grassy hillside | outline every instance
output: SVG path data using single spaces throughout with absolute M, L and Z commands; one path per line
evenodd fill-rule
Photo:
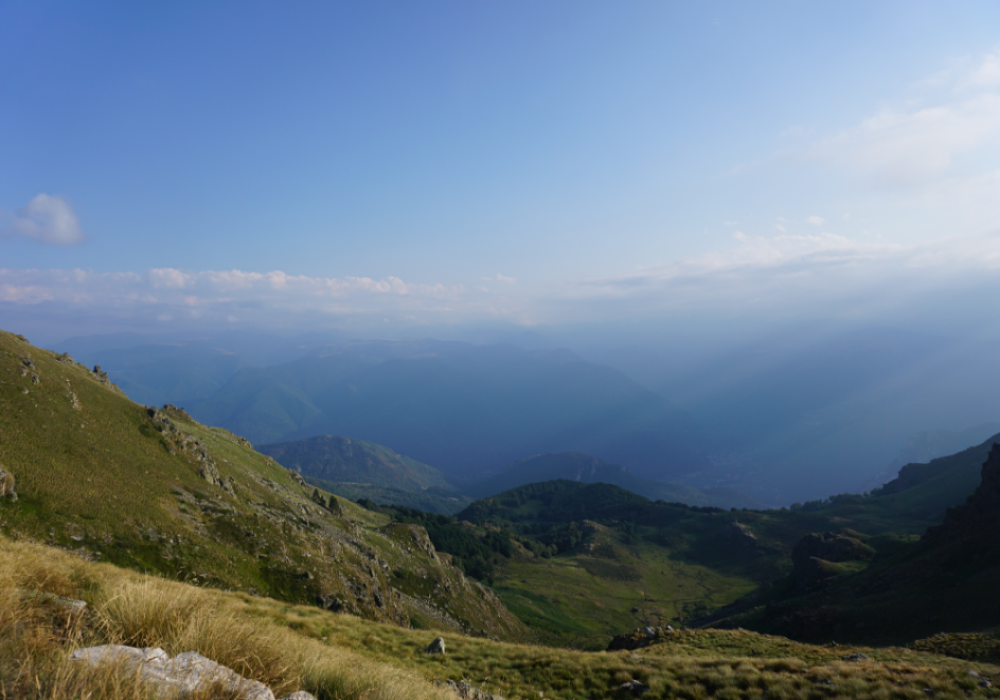
M 0 332 L 0 469 L 12 476 L 17 499 L 0 498 L 0 531 L 12 537 L 33 539 L 78 551 L 81 556 L 213 586 L 269 595 L 289 602 L 310 603 L 397 624 L 451 629 L 518 639 L 525 629 L 488 590 L 464 577 L 446 555 L 438 555 L 419 526 L 402 525 L 305 484 L 299 476 L 253 450 L 248 442 L 222 429 L 202 426 L 178 408 L 148 409 L 129 400 L 103 377 L 63 356 L 35 348 L 20 337 Z
M 924 651 L 842 646 L 813 646 L 744 631 L 694 630 L 660 633 L 650 644 L 616 652 L 584 652 L 497 642 L 443 632 L 447 653 L 433 656 L 422 653 L 435 632 L 402 628 L 241 593 L 230 593 L 169 581 L 90 562 L 69 553 L 0 537 L 0 684 L 6 697 L 46 700 L 100 696 L 109 700 L 136 700 L 149 696 L 145 689 L 111 671 L 93 672 L 67 660 L 72 649 L 107 642 L 163 647 L 170 654 L 195 650 L 273 688 L 278 697 L 302 688 L 322 700 L 402 700 L 456 697 L 433 681 L 469 679 L 470 684 L 510 699 L 543 697 L 557 699 L 630 697 L 619 686 L 637 679 L 648 689 L 643 698 L 697 700 L 706 698 L 811 700 L 839 698 L 919 700 L 930 696 L 947 700 L 996 697 L 983 679 L 998 679 L 1000 668 L 985 662 L 972 663 Z M 69 618 L 61 612 L 58 595 L 87 602 L 87 613 Z
M 510 558 L 500 558 L 493 587 L 508 607 L 547 641 L 584 647 L 615 629 L 672 624 L 708 624 L 764 606 L 767 602 L 787 599 L 871 567 L 875 569 L 912 550 L 920 533 L 934 523 L 897 509 L 897 502 L 876 497 L 838 496 L 791 510 L 757 511 L 695 507 L 652 501 L 612 485 L 557 481 L 525 486 L 474 503 L 456 516 L 481 528 L 506 532 L 521 545 Z M 857 628 L 849 639 L 860 641 L 879 639 L 877 628 Z M 901 632 L 892 640 L 915 639 L 911 631 Z M 785 626 L 783 634 L 799 636 L 803 630 Z M 794 553 L 802 547 L 799 566 Z

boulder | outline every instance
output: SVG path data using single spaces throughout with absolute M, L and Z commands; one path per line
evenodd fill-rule
M 639 680 L 631 680 L 620 685 L 618 689 L 632 694 L 633 695 L 640 697 L 650 689 Z
M 15 489 L 16 482 L 13 474 L 7 471 L 0 464 L 0 498 L 6 498 L 10 500 L 17 500 L 17 495 Z
M 443 637 L 436 637 L 424 651 L 425 654 L 445 654 L 445 643 Z
M 246 700 L 275 700 L 273 693 L 262 683 L 244 678 L 234 671 L 195 652 L 185 652 L 172 658 L 161 648 L 137 648 L 119 645 L 103 645 L 76 650 L 72 654 L 70 659 L 96 667 L 111 665 L 119 666 L 124 673 L 135 674 L 152 688 L 155 697 L 167 700 L 182 699 L 194 694 L 203 694 L 209 691 Z

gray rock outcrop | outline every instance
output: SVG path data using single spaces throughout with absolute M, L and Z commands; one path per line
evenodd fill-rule
M 441 637 L 436 637 L 424 651 L 425 654 L 445 654 L 445 640 Z
M 152 689 L 155 697 L 167 700 L 182 699 L 194 694 L 202 694 L 209 691 L 246 700 L 276 700 L 270 688 L 259 682 L 245 678 L 234 671 L 195 652 L 185 652 L 171 658 L 162 648 L 138 648 L 119 645 L 103 645 L 76 650 L 72 654 L 70 659 L 96 667 L 114 665 L 126 673 L 135 674 Z M 304 691 L 297 691 L 282 700 L 315 700 L 312 695 Z

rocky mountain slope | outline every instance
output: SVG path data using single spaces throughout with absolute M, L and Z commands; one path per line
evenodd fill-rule
M 776 586 L 769 596 L 761 597 L 756 607 L 715 623 L 744 627 L 816 641 L 840 640 L 885 643 L 898 643 L 938 634 L 989 632 L 1000 626 L 1000 604 L 995 593 L 1000 583 L 1000 545 L 995 535 L 1000 527 L 1000 447 L 994 443 L 982 465 L 980 484 L 964 505 L 949 509 L 942 524 L 929 527 L 922 538 L 904 541 L 888 556 L 876 557 L 869 566 L 842 566 L 838 563 L 871 559 L 871 553 L 854 545 L 855 552 L 847 554 L 842 546 L 837 552 L 813 550 L 811 568 L 826 570 L 806 581 L 798 570 L 784 586 Z
M 178 408 L 150 409 L 128 400 L 99 368 L 90 370 L 66 356 L 33 347 L 22 337 L 0 331 L 0 479 L 4 494 L 0 501 L 0 532 L 77 551 L 80 555 L 216 587 L 269 595 L 282 600 L 309 603 L 399 625 L 417 624 L 505 638 L 521 638 L 526 630 L 486 587 L 467 579 L 446 555 L 437 553 L 422 528 L 398 523 L 308 485 L 296 474 L 253 450 L 247 441 L 225 430 L 202 425 Z

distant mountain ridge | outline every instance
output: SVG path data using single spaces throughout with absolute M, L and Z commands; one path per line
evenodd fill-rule
M 199 420 L 222 425 L 248 437 L 255 444 L 268 444 L 336 433 L 385 446 L 453 476 L 473 480 L 482 472 L 495 471 L 527 455 L 572 450 L 588 452 L 625 465 L 640 475 L 661 478 L 694 472 L 705 466 L 702 430 L 689 415 L 663 397 L 647 390 L 616 370 L 587 362 L 567 350 L 526 350 L 508 346 L 475 346 L 463 343 L 421 340 L 347 342 L 324 347 L 299 360 L 279 366 L 239 370 L 214 397 L 189 408 Z
M 617 486 L 654 501 L 658 500 L 696 505 L 709 505 L 726 508 L 735 507 L 760 507 L 753 499 L 736 491 L 712 494 L 691 487 L 647 479 L 632 473 L 625 466 L 609 463 L 592 455 L 576 451 L 538 455 L 517 461 L 494 476 L 471 485 L 464 489 L 473 498 L 486 498 L 527 484 L 559 480 L 567 480 L 585 483 L 602 483 Z
M 450 488 L 450 484 L 439 470 L 399 454 L 384 446 L 343 436 L 320 435 L 302 440 L 271 444 L 258 445 L 256 450 L 270 456 L 288 469 L 293 469 L 306 477 L 332 482 L 342 482 L 368 484 L 411 490 L 424 490 L 430 488 Z
M 927 518 L 942 519 L 947 509 L 962 504 L 981 482 L 981 469 L 995 442 L 1000 442 L 1000 432 L 979 444 L 952 455 L 932 460 L 927 463 L 911 463 L 902 467 L 896 477 L 882 487 L 871 492 L 878 500 L 894 501 L 900 504 L 897 508 Z

